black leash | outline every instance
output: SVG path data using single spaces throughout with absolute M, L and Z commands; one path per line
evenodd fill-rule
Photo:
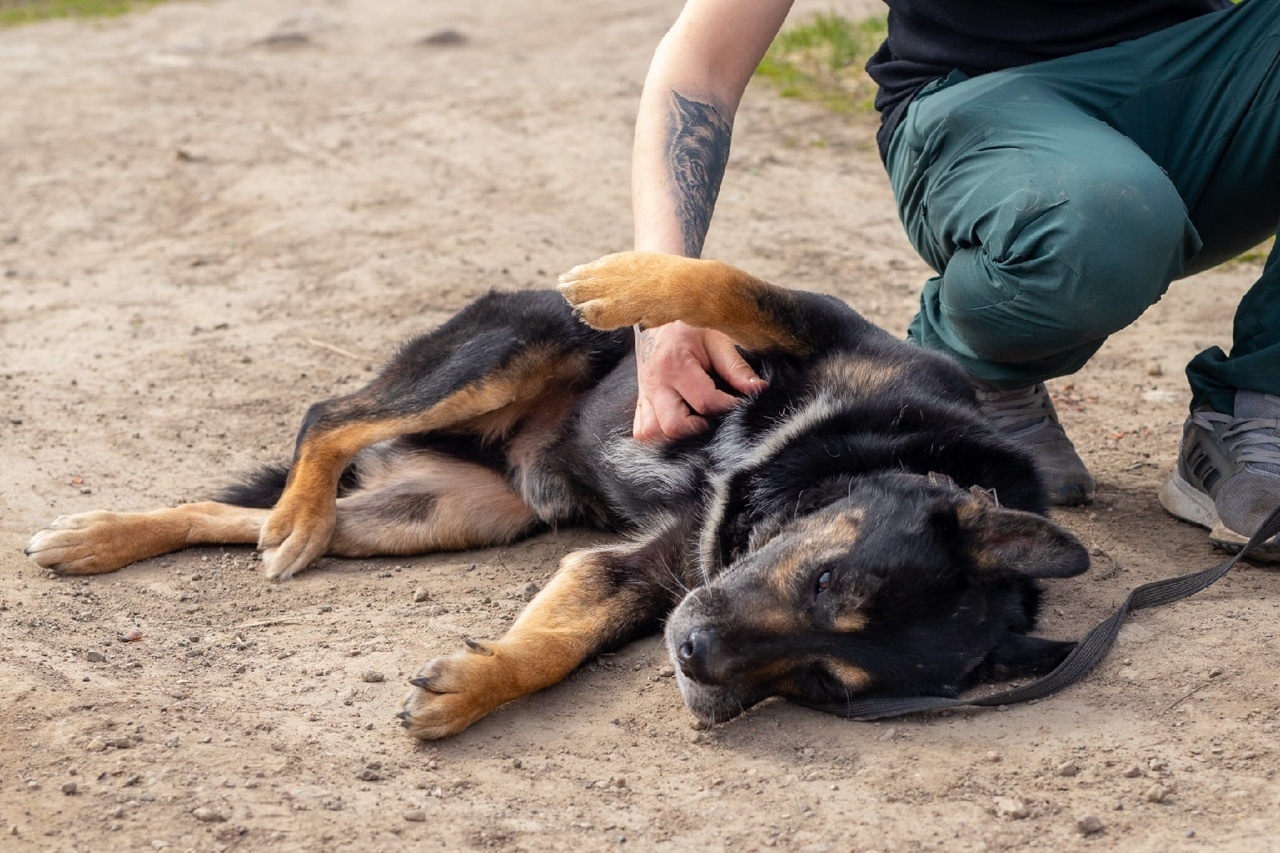
M 1261 544 L 1280 532 L 1280 506 L 1263 522 L 1246 544 L 1234 556 L 1215 566 L 1190 574 L 1147 583 L 1132 590 L 1122 605 L 1109 617 L 1090 631 L 1056 668 L 1044 676 L 1020 686 L 989 695 L 970 698 L 958 698 L 931 696 L 870 698 L 843 703 L 809 706 L 850 719 L 869 721 L 943 709 L 1010 705 L 1042 698 L 1057 692 L 1083 678 L 1110 650 L 1123 623 L 1133 611 L 1162 605 L 1184 599 L 1212 585 Z

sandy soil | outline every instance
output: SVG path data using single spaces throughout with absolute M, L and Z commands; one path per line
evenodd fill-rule
M 656 638 L 636 643 L 446 742 L 421 746 L 403 735 L 393 716 L 408 673 L 467 636 L 496 637 L 568 549 L 600 537 L 566 530 L 509 548 L 408 559 L 325 562 L 286 584 L 265 582 L 250 550 L 196 549 L 84 581 L 45 575 L 20 554 L 30 534 L 55 515 L 94 508 L 141 509 L 194 498 L 257 462 L 283 457 L 307 403 L 359 385 L 402 338 L 438 322 L 486 287 L 547 287 L 560 270 L 629 244 L 627 169 L 632 118 L 648 56 L 680 4 L 674 0 L 488 0 L 484 3 L 225 0 L 164 6 L 110 23 L 57 22 L 0 32 L 0 438 L 6 472 L 0 487 L 0 841 L 5 850 L 494 848 L 505 849 L 1280 849 L 1280 573 L 1245 566 L 1192 601 L 1136 616 L 1110 657 L 1086 682 L 1030 707 L 875 724 L 851 723 L 775 702 L 713 731 L 692 730 Z M 1138 583 L 1216 562 L 1203 533 L 1165 516 L 1153 495 L 1172 462 L 1185 404 L 1181 365 L 1197 348 L 1227 340 L 1232 306 L 1258 269 L 1243 264 L 1186 282 L 1056 392 L 1065 422 L 1101 482 L 1095 506 L 1056 515 L 1093 549 L 1093 571 L 1050 588 L 1044 634 L 1078 637 Z M 708 252 L 785 284 L 836 293 L 894 331 L 903 331 L 926 273 L 901 236 L 872 144 L 872 125 L 780 99 L 762 86 L 748 95 Z

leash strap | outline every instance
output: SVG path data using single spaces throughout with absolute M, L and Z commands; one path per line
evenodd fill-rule
M 1280 532 L 1280 507 L 1277 507 L 1262 523 L 1246 544 L 1232 557 L 1215 566 L 1194 573 L 1147 583 L 1133 589 L 1122 604 L 1114 613 L 1088 633 L 1055 669 L 1042 677 L 1022 685 L 989 695 L 971 698 L 958 698 L 931 696 L 870 698 L 835 704 L 815 704 L 810 707 L 855 720 L 870 721 L 936 710 L 967 707 L 989 707 L 1020 703 L 1049 696 L 1078 681 L 1091 671 L 1111 648 L 1125 620 L 1132 611 L 1163 605 L 1189 597 L 1213 584 L 1264 542 Z

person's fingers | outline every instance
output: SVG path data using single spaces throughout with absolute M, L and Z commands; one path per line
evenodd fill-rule
M 700 364 L 695 363 L 695 366 L 674 378 L 672 388 L 694 413 L 702 415 L 722 413 L 734 407 L 741 399 L 717 388 L 714 381 Z
M 739 402 L 739 398 L 719 389 L 708 372 L 713 369 L 725 376 L 731 386 L 745 393 L 757 392 L 764 384 L 742 358 L 731 340 L 721 333 L 674 323 L 638 334 L 637 343 L 639 389 L 632 436 L 641 441 L 671 440 L 695 434 L 708 426 L 704 416 L 727 411 Z
M 670 389 L 657 389 L 649 401 L 660 432 L 659 438 L 671 440 L 692 436 L 706 429 L 708 424 L 705 419 L 692 410 L 679 393 Z
M 766 387 L 767 383 L 756 373 L 742 356 L 739 350 L 732 340 L 723 334 L 711 333 L 708 337 L 706 345 L 711 367 L 733 388 L 743 394 L 754 394 Z

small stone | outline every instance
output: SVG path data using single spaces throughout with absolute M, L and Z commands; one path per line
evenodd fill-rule
M 103 752 L 106 748 L 106 744 L 100 739 L 95 737 L 90 740 L 86 748 L 92 752 Z
M 539 585 L 533 582 L 529 582 L 522 590 L 521 597 L 524 601 L 531 601 L 540 591 Z
M 425 587 L 419 587 L 413 591 L 413 601 L 416 603 L 420 603 L 429 600 L 430 596 L 430 592 Z
M 362 769 L 357 775 L 360 780 L 369 782 L 380 781 L 383 777 L 377 768 L 370 766 Z
M 1100 819 L 1095 815 L 1090 814 L 1081 816 L 1076 820 L 1076 826 L 1079 832 L 1084 835 L 1094 835 L 1102 831 L 1104 825 Z
M 419 809 L 413 809 L 405 812 L 403 816 L 405 821 L 412 822 L 425 822 L 427 819 L 427 814 L 425 810 Z
M 106 655 L 98 651 L 89 651 L 86 656 L 87 661 L 93 663 L 99 663 L 106 662 L 107 658 Z
M 1133 765 L 1125 770 L 1124 776 L 1127 778 L 1136 778 L 1143 774 L 1140 767 L 1136 765 Z
M 200 807 L 195 809 L 192 813 L 196 820 L 209 823 L 222 822 L 226 820 L 225 816 L 217 810 L 206 807 Z
M 459 30 L 451 28 L 443 28 L 417 40 L 419 45 L 430 47 L 452 47 L 464 45 L 469 41 L 467 36 Z
M 1069 760 L 1059 765 L 1056 769 L 1056 775 L 1063 777 L 1075 777 L 1079 772 L 1079 767 L 1077 763 Z
M 1167 787 L 1157 784 L 1149 788 L 1145 794 L 1145 798 L 1148 802 L 1155 803 L 1164 803 L 1170 792 Z
M 519 757 L 512 759 L 512 764 L 513 768 L 517 769 L 521 769 L 523 765 L 522 761 Z
M 672 666 L 664 666 L 659 669 L 658 673 L 659 677 L 666 678 L 674 677 L 675 671 Z
M 77 794 L 78 790 L 78 784 L 74 781 L 66 781 L 61 786 L 62 793 L 69 796 Z
M 383 673 L 373 670 L 366 670 L 361 675 L 361 681 L 368 683 L 380 683 L 385 681 L 385 676 Z
M 986 760 L 992 763 L 998 763 L 1002 760 L 1002 756 L 998 752 L 994 751 L 988 751 L 986 754 Z
M 1149 362 L 1146 367 L 1146 375 L 1153 377 L 1159 377 L 1164 375 L 1163 366 L 1158 362 Z
M 1020 799 L 1012 797 L 994 797 L 996 816 L 1004 818 L 1018 820 L 1028 817 L 1029 810 L 1026 804 Z

